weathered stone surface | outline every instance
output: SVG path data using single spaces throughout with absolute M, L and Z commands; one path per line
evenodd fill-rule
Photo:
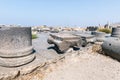
M 29 27 L 11 27 L 9 28 L 1 28 L 0 31 L 0 42 L 1 44 L 0 47 L 1 45 L 0 49 L 8 49 L 6 50 L 10 49 L 8 50 L 22 49 L 25 47 L 30 47 L 32 45 L 31 38 L 31 28 Z
M 108 55 L 120 61 L 120 44 L 119 46 L 120 42 L 120 39 L 118 38 L 110 37 L 106 39 L 102 45 L 102 50 Z
M 17 77 L 20 76 L 25 75 L 29 73 L 30 73 L 38 68 L 43 67 L 45 65 L 46 61 L 47 60 L 43 57 L 42 57 L 37 53 L 35 54 L 36 58 L 36 59 L 30 63 L 22 66 L 9 68 L 8 67 L 4 67 L 0 66 L 0 80 L 12 80 Z
M 105 40 L 106 33 L 102 32 L 92 32 L 90 33 L 96 37 L 96 41 L 97 41 L 101 42 Z
M 112 28 L 112 30 L 111 37 L 106 38 L 106 39 L 102 45 L 102 50 L 108 55 L 120 61 L 120 44 L 119 46 L 120 42 L 120 37 L 119 39 L 120 35 L 120 28 Z
M 82 36 L 80 37 L 87 41 L 87 43 L 95 42 L 96 40 L 95 36 L 90 34 L 84 33 L 79 34 L 79 33 L 74 34 L 77 36 Z
M 34 39 L 32 40 L 33 46 L 37 53 L 41 56 L 48 60 L 54 59 L 55 58 L 61 55 L 64 55 L 62 54 L 58 54 L 54 49 L 54 45 L 52 44 L 48 44 L 47 41 L 49 34 L 50 33 L 41 33 L 36 35 L 39 37 L 36 39 Z M 41 45 L 43 46 L 40 46 Z
M 68 34 L 67 33 L 65 34 L 66 33 L 62 34 L 57 33 L 59 34 L 50 34 L 50 36 L 52 36 L 54 38 L 58 38 L 62 40 L 66 40 L 75 39 L 80 39 L 80 37 L 72 35 L 73 34 Z
M 112 28 L 112 31 L 111 36 L 114 37 L 120 37 L 120 28 Z
M 25 52 L 29 51 L 29 49 L 30 51 L 32 46 L 31 35 L 31 28 L 21 27 L 9 27 L 11 28 L 5 27 L 7 28 L 1 28 L 0 31 L 0 45 L 1 43 L 0 48 L 0 56 L 4 57 L 5 56 L 6 58 L 7 55 L 11 55 L 13 57 L 18 57 L 24 55 L 25 54 L 26 56 Z M 2 56 L 3 53 L 5 55 Z M 25 51 L 22 51 L 23 48 L 23 50 Z M 21 50 L 22 54 L 21 52 L 20 54 Z M 24 53 L 23 55 L 23 53 L 24 52 Z
M 71 34 L 66 34 L 68 33 L 64 34 L 66 33 L 62 34 L 58 33 L 60 34 L 50 34 L 50 38 L 47 39 L 49 40 L 47 40 L 49 44 L 55 44 L 55 47 L 58 52 L 65 52 L 71 47 L 80 47 L 82 44 L 82 38 L 80 36 L 76 36 Z
M 18 76 L 19 76 L 20 72 L 20 71 L 15 68 L 11 68 L 3 67 L 0 66 L 0 80 L 10 80 Z
M 14 58 L 0 58 L 0 66 L 9 67 L 16 67 L 21 66 L 25 64 L 29 63 L 35 59 L 35 57 L 34 53 L 32 54 L 31 54 L 27 56 L 20 57 Z
M 5 50 L 4 49 L 2 50 L 1 48 L 0 53 L 0 57 L 7 58 L 12 58 L 25 56 L 31 54 L 33 51 L 33 47 L 31 46 L 30 47 L 22 48 L 24 49 L 13 50 L 8 50 L 10 49 Z
M 43 57 L 38 54 L 40 53 L 36 53 L 36 55 L 35 53 L 36 59 L 30 63 L 16 68 L 20 71 L 20 75 L 24 75 L 30 73 L 36 69 L 40 67 L 42 67 L 46 64 L 47 60 Z
M 20 66 L 24 64 L 26 64 L 34 60 L 35 58 L 34 54 L 32 54 L 33 52 L 33 50 L 31 36 L 31 28 L 29 27 L 3 27 L 1 28 L 0 29 L 0 65 L 2 66 L 11 67 Z

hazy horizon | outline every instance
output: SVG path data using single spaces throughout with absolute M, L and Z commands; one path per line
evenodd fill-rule
M 0 24 L 15 24 L 32 26 L 39 25 L 57 26 L 79 26 L 83 27 L 90 26 L 98 26 L 99 24 L 103 25 L 107 23 L 107 22 L 112 23 L 120 22 L 120 10 L 119 12 L 120 7 L 119 2 L 120 4 L 120 0 L 89 0 L 91 1 L 85 0 L 58 0 L 60 1 L 54 0 L 17 0 L 0 0 Z

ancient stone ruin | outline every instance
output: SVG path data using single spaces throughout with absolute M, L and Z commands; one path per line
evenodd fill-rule
M 112 30 L 111 37 L 108 37 L 104 42 L 102 45 L 102 48 L 105 53 L 110 56 L 120 61 L 120 28 L 112 28 Z
M 67 34 L 63 33 L 65 34 L 55 33 L 57 34 L 50 34 L 50 36 L 47 41 L 48 41 L 49 44 L 53 44 L 56 46 L 54 47 L 58 49 L 56 49 L 59 53 L 63 53 L 66 52 L 70 47 L 74 48 L 72 47 L 78 47 L 78 48 L 83 45 L 85 44 L 85 43 L 80 36 L 76 36 L 71 34 Z
M 120 37 L 120 28 L 112 28 L 112 31 L 111 36 L 114 37 Z
M 106 37 L 106 33 L 102 32 L 93 31 L 91 32 L 74 32 L 64 33 L 50 34 L 50 35 L 47 41 L 48 41 L 49 44 L 54 44 L 57 51 L 60 52 L 64 53 L 65 52 L 70 48 L 77 47 L 77 48 L 84 47 L 90 44 L 94 44 L 96 42 L 103 42 L 104 41 Z
M 31 28 L 29 27 L 1 27 L 0 30 L 0 66 L 9 67 L 15 67 L 23 65 L 29 63 L 35 59 L 35 53 L 34 55 L 33 50 L 31 38 Z
M 102 32 L 98 32 L 94 31 L 95 32 L 91 32 L 91 35 L 94 35 L 96 39 L 96 41 L 101 42 L 103 42 L 105 39 L 106 33 Z

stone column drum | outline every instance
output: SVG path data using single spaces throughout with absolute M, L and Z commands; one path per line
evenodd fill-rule
M 120 38 L 116 38 L 110 37 L 106 39 L 102 45 L 102 49 L 105 53 L 106 54 L 120 61 Z
M 112 28 L 112 30 L 111 37 L 107 38 L 102 45 L 102 50 L 108 55 L 120 61 L 120 28 Z
M 29 27 L 3 27 L 1 28 L 0 29 L 0 66 L 9 67 L 16 67 L 21 66 L 25 64 L 29 63 L 35 59 L 35 54 L 33 52 L 32 42 L 31 35 L 31 28 Z
M 112 28 L 111 38 L 112 37 L 120 37 L 120 28 Z
M 92 32 L 90 33 L 96 37 L 96 41 L 101 42 L 103 42 L 105 39 L 106 33 L 102 32 Z

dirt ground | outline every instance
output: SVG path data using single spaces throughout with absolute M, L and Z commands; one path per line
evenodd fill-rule
M 118 60 L 113 60 L 113 59 L 107 56 L 105 56 L 101 54 L 96 53 L 90 50 L 85 51 L 87 52 L 83 51 L 78 51 L 80 52 L 76 55 L 74 54 L 66 58 L 62 65 L 58 66 L 56 70 L 54 70 L 50 73 L 44 76 L 43 80 L 120 80 L 120 62 L 116 61 Z
M 60 60 L 56 62 L 54 62 L 43 67 L 44 68 L 39 68 L 32 73 L 18 78 L 15 80 L 120 80 L 120 62 L 102 54 L 95 52 L 100 50 L 100 46 L 98 45 L 93 45 L 95 46 L 88 47 L 84 49 L 78 51 L 74 51 L 68 55 L 67 55 Z

